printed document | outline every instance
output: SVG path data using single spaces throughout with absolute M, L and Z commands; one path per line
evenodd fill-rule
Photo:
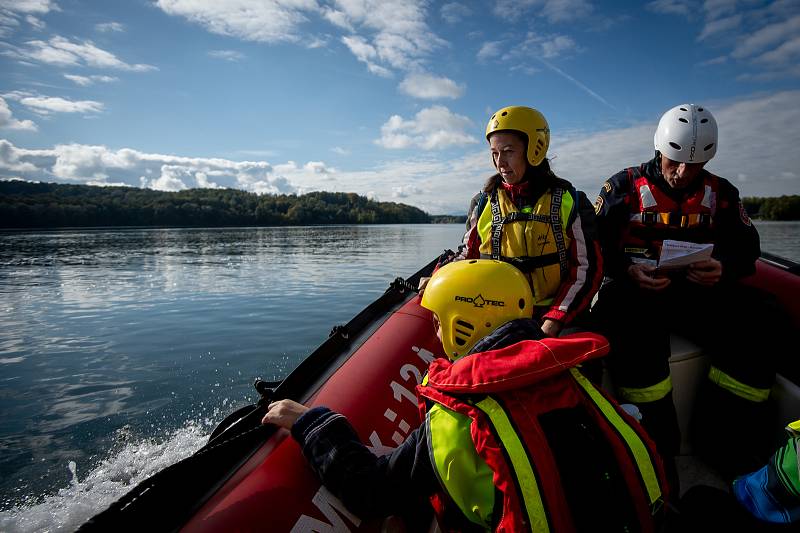
M 691 242 L 670 240 L 664 240 L 658 264 L 658 269 L 671 269 L 684 268 L 693 263 L 710 259 L 713 249 L 713 244 L 700 244 Z

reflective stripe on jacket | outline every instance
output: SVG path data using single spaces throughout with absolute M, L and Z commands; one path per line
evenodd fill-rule
M 703 243 L 714 241 L 715 221 L 720 181 L 718 177 L 705 171 L 699 178 L 701 183 L 694 185 L 691 192 L 677 201 L 654 184 L 650 177 L 644 174 L 644 167 L 627 169 L 632 189 L 630 196 L 630 221 L 623 245 L 627 254 L 636 257 L 645 249 L 645 256 L 659 256 L 662 242 L 665 238 Z
M 433 403 L 426 413 L 426 424 L 431 460 L 445 494 L 433 500 L 441 517 L 446 515 L 443 502 L 453 502 L 472 523 L 500 531 L 570 531 L 575 529 L 576 500 L 568 501 L 567 486 L 577 480 L 562 478 L 564 472 L 557 462 L 558 449 L 551 447 L 553 418 L 563 412 L 577 409 L 594 432 L 599 435 L 608 454 L 604 457 L 595 447 L 586 445 L 577 461 L 607 461 L 612 476 L 619 481 L 622 491 L 613 495 L 614 509 L 608 509 L 609 516 L 625 516 L 630 530 L 653 531 L 653 517 L 661 508 L 665 490 L 663 468 L 654 446 L 638 424 L 574 368 L 583 361 L 608 353 L 608 342 L 600 335 L 582 334 L 538 340 L 525 340 L 504 348 L 468 355 L 454 362 L 439 359 L 431 363 L 427 383 L 417 389 L 419 396 Z M 597 499 L 610 495 L 597 493 Z

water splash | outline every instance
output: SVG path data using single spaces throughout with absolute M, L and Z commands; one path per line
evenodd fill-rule
M 124 441 L 119 450 L 111 454 L 81 480 L 78 466 L 75 461 L 69 461 L 67 467 L 71 474 L 69 486 L 58 490 L 57 494 L 47 496 L 43 499 L 31 497 L 9 510 L 0 512 L 0 531 L 11 533 L 56 532 L 73 531 L 90 518 L 106 508 L 138 484 L 152 475 L 192 454 L 206 443 L 210 432 L 209 420 L 196 421 L 192 420 L 168 436 L 163 442 L 157 442 L 153 439 L 130 441 L 123 427 L 117 441 Z

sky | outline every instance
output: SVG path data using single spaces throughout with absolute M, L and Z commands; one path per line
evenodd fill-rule
M 707 169 L 730 180 L 744 196 L 775 196 L 800 193 L 800 0 L 660 0 L 640 2 L 576 0 L 491 0 L 468 2 L 413 0 L 0 0 L 0 178 L 77 184 L 134 186 L 168 191 L 228 187 L 259 193 L 302 194 L 317 190 L 354 192 L 376 200 L 407 203 L 433 214 L 464 214 L 471 198 L 494 171 L 483 131 L 492 112 L 509 104 L 535 107 L 547 117 L 551 131 L 549 156 L 554 171 L 594 198 L 607 176 L 653 157 L 653 134 L 660 115 L 675 105 L 694 102 L 710 109 L 719 124 L 719 150 Z

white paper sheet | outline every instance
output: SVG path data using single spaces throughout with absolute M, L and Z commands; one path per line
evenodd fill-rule
M 683 241 L 665 240 L 664 239 L 658 264 L 658 269 L 669 269 L 682 268 L 696 262 L 706 260 L 710 258 L 713 250 L 713 244 L 701 244 Z

